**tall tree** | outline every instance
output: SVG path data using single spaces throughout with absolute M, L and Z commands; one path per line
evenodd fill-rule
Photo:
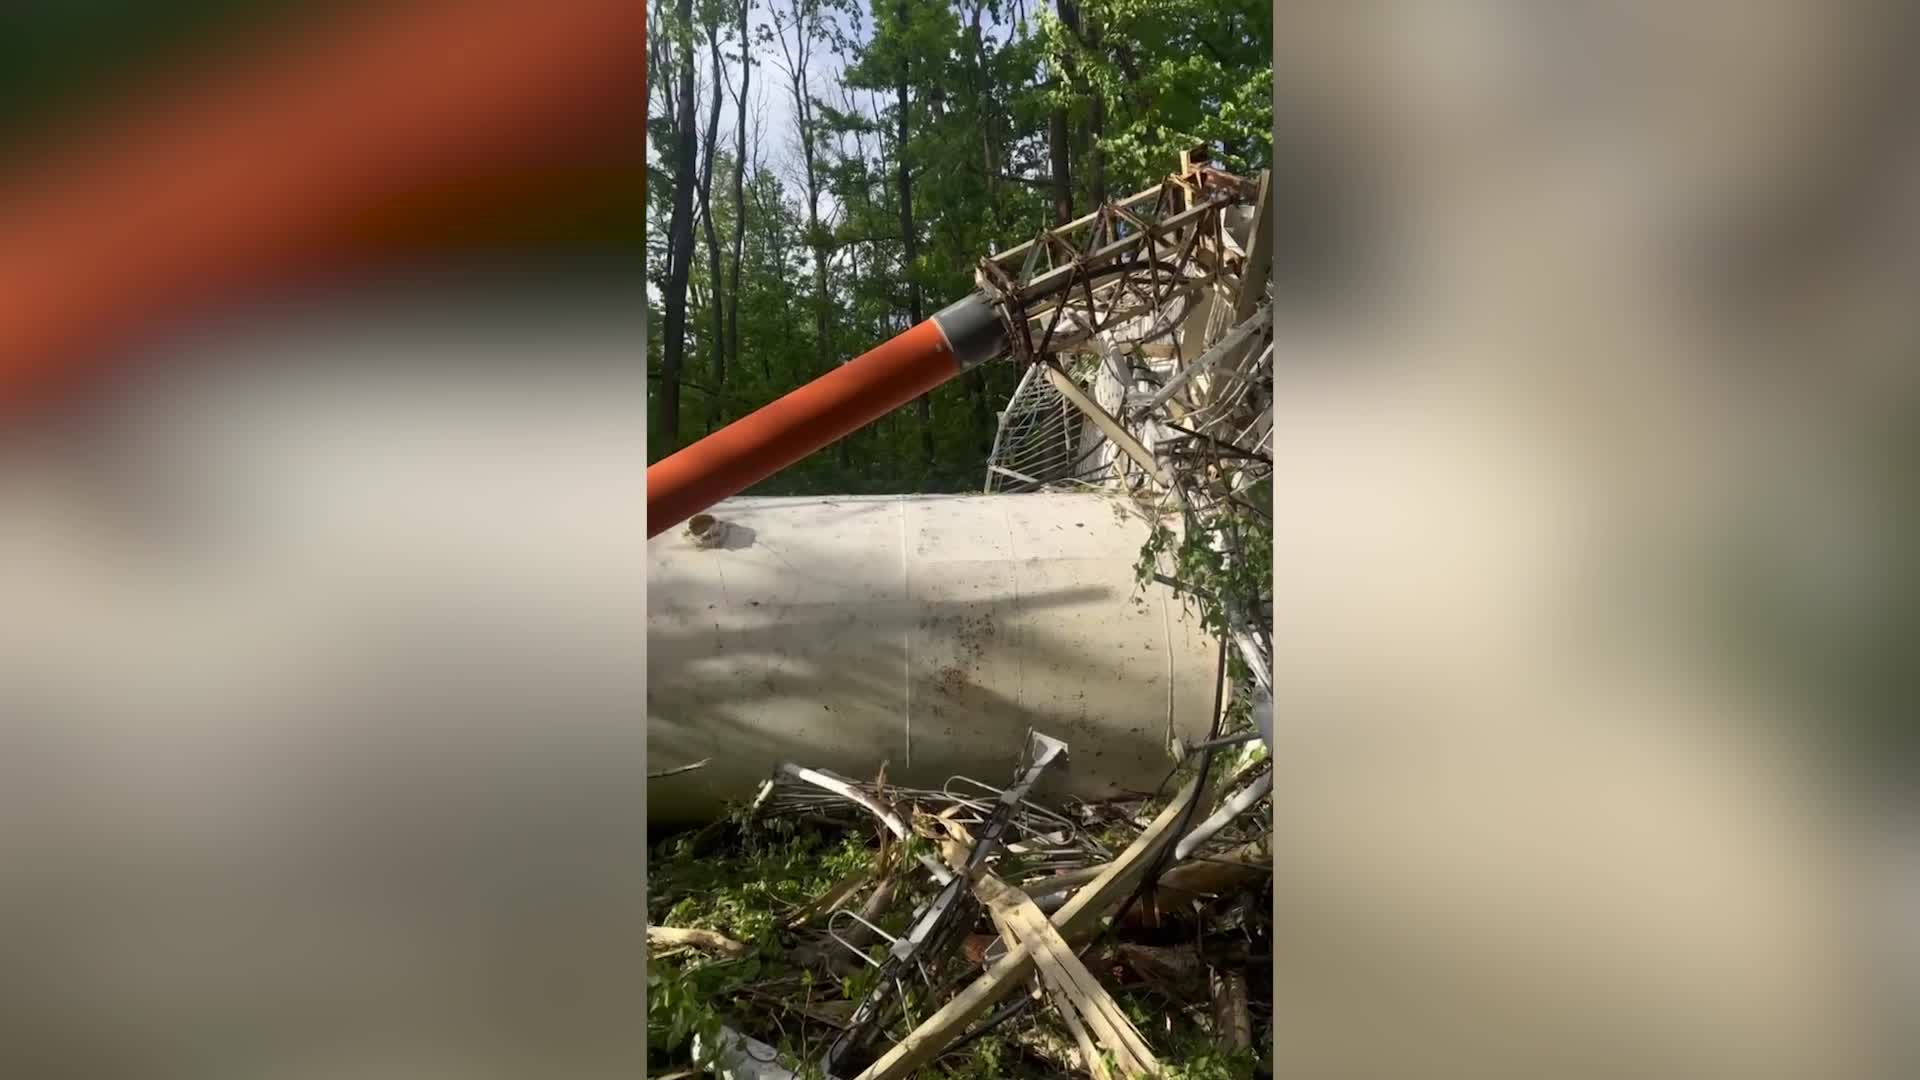
M 708 344 L 710 385 L 707 392 L 704 413 L 706 429 L 710 432 L 718 422 L 725 381 L 725 347 L 723 335 L 721 257 L 712 205 L 712 188 L 725 76 L 720 45 L 719 6 L 714 3 L 703 4 L 704 23 L 703 29 L 707 38 L 711 73 L 710 104 L 697 190 L 708 258 L 708 305 L 711 329 Z
M 896 143 L 897 193 L 903 250 L 903 268 L 909 300 L 909 325 L 916 325 L 923 320 L 923 301 L 918 271 L 918 240 L 913 216 L 909 89 L 910 71 L 909 49 L 902 47 L 898 61 L 896 113 L 897 129 Z M 916 404 L 920 420 L 923 461 L 929 468 L 933 465 L 935 454 L 931 393 L 920 396 Z M 907 34 L 909 18 L 908 0 L 896 0 L 894 11 L 898 32 L 903 39 Z
M 736 95 L 735 150 L 733 165 L 733 230 L 726 341 L 730 364 L 738 367 L 740 347 L 739 323 L 742 257 L 746 230 L 745 189 L 747 154 L 747 108 L 753 64 L 750 45 L 749 18 L 752 5 L 751 0 L 737 0 L 737 32 L 740 45 L 740 84 Z
M 811 62 L 822 30 L 819 0 L 790 0 L 791 6 L 776 35 L 782 50 L 803 162 L 806 197 L 808 245 L 813 254 L 816 375 L 824 373 L 830 365 L 830 298 L 828 284 L 829 235 L 822 223 L 819 204 L 822 190 L 821 163 L 816 145 L 819 132 L 810 72 Z M 791 46 L 787 37 L 789 29 L 792 34 Z
M 738 0 L 691 0 L 698 35 L 713 3 L 727 43 L 745 18 L 749 40 L 713 61 L 711 36 L 695 42 L 694 86 L 682 94 L 684 36 L 675 32 L 674 0 L 651 0 L 668 19 L 654 36 L 648 238 L 649 288 L 663 306 L 676 269 L 685 273 L 682 363 L 723 357 L 722 386 L 683 370 L 682 387 L 706 389 L 728 415 L 765 403 L 871 347 L 972 288 L 977 258 L 1031 238 L 1037 228 L 1158 180 L 1183 148 L 1203 144 L 1232 172 L 1251 173 L 1270 161 L 1270 8 L 1247 0 L 1068 0 L 1065 20 L 1058 0 L 766 0 L 754 14 Z M 976 488 L 994 429 L 994 409 L 1018 376 L 1009 364 L 987 366 L 757 486 L 757 494 L 949 491 Z M 672 227 L 676 178 L 691 173 L 698 214 L 679 236 Z M 696 164 L 681 168 L 682 132 L 696 132 Z M 664 332 L 653 332 L 650 359 L 663 368 Z M 715 121 L 708 89 L 733 96 Z M 768 86 L 750 70 L 761 63 L 777 72 Z
M 761 167 L 760 141 L 756 136 L 750 172 L 753 178 L 751 189 L 755 197 L 755 218 L 761 225 L 763 249 L 758 265 L 762 275 L 781 286 L 790 278 L 789 267 L 792 229 L 788 228 L 791 211 L 787 205 L 777 177 Z M 791 326 L 792 290 L 778 286 L 774 291 L 779 326 Z M 763 377 L 771 384 L 774 378 L 770 343 L 763 343 L 760 354 Z
M 974 0 L 970 15 L 967 41 L 971 63 L 969 75 L 973 111 L 981 142 L 981 180 L 986 199 L 987 222 L 990 230 L 997 233 L 1001 226 L 1003 204 L 1001 196 L 1002 151 L 999 144 L 998 125 L 990 87 L 991 76 L 982 22 L 990 0 Z M 991 452 L 994 422 L 989 397 L 988 372 L 982 367 L 976 367 L 968 375 L 968 389 L 972 401 L 977 445 L 983 458 Z
M 660 375 L 659 428 L 661 442 L 668 447 L 676 445 L 679 436 L 680 384 L 685 349 L 687 292 L 693 252 L 692 226 L 697 132 L 694 117 L 694 70 L 692 28 L 692 0 L 678 0 L 674 33 L 678 35 L 678 85 L 674 137 L 672 214 L 669 227 L 668 272 L 663 300 L 665 311 L 663 356 Z
M 1072 136 L 1066 102 L 1072 93 L 1074 66 L 1069 50 L 1057 49 L 1054 61 L 1055 100 L 1049 116 L 1049 141 L 1053 203 L 1053 218 L 1056 226 L 1073 220 L 1072 167 Z M 1056 0 L 1060 24 L 1071 28 L 1078 24 L 1077 9 L 1072 0 Z
M 1266 167 L 1272 158 L 1272 6 L 1252 0 L 1065 0 L 1075 18 L 1063 12 L 1042 32 L 1049 40 L 1049 53 L 1075 66 L 1077 105 L 1081 99 L 1090 120 L 1097 105 L 1102 123 L 1101 137 L 1089 147 L 1087 167 L 1100 166 L 1103 190 L 1132 190 L 1165 173 L 1169 159 L 1182 148 L 1202 144 L 1213 147 L 1215 160 L 1227 169 L 1245 174 Z
M 1105 124 L 1105 94 L 1097 81 L 1090 81 L 1087 91 L 1088 101 L 1087 141 L 1088 145 L 1088 204 L 1090 208 L 1097 208 L 1106 202 L 1107 194 L 1105 179 L 1105 152 L 1102 144 Z M 1091 52 L 1098 53 L 1102 47 L 1098 12 L 1087 12 L 1077 27 L 1068 24 Z

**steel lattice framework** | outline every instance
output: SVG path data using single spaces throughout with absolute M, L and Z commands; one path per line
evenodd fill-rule
M 1001 415 L 988 465 L 985 490 L 988 494 L 1033 491 L 1050 485 L 1066 482 L 1090 472 L 1088 480 L 1107 470 L 1104 464 L 1086 468 L 1091 455 L 1084 446 L 1084 417 L 1034 365 L 1024 369 L 1014 392 Z
M 1007 314 L 1014 357 L 1027 366 L 1001 417 L 986 473 L 987 492 L 1027 491 L 1060 484 L 1116 484 L 1142 495 L 1174 495 L 1183 500 L 1228 498 L 1263 477 L 1262 454 L 1270 428 L 1271 312 L 1269 300 L 1268 178 L 1247 179 L 1217 170 L 1196 152 L 1183 155 L 1181 171 L 1155 186 L 981 261 L 977 280 Z
M 1015 357 L 1027 366 L 1001 418 L 986 470 L 986 491 L 1013 493 L 1069 485 L 1094 485 L 1126 492 L 1156 521 L 1177 510 L 1186 530 L 1210 534 L 1226 559 L 1238 557 L 1220 524 L 1227 515 L 1268 517 L 1251 491 L 1271 474 L 1273 336 L 1268 174 L 1249 180 L 1214 169 L 1198 151 L 1183 155 L 1178 175 L 980 263 L 979 282 L 1007 313 Z M 1269 691 L 1271 652 L 1268 624 L 1259 611 L 1224 612 L 1229 635 L 1264 694 Z

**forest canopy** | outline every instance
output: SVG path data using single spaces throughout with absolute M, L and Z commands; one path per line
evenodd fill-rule
M 1205 144 L 1223 168 L 1244 174 L 1270 167 L 1272 154 L 1271 7 L 1251 0 L 1057 0 L 1052 6 L 995 0 L 655 0 L 650 23 L 648 229 L 650 453 L 655 460 L 869 349 L 971 290 L 976 259 L 1157 181 L 1176 168 L 1180 150 Z M 986 365 L 758 486 L 754 493 L 881 493 L 977 490 L 999 410 L 1019 374 L 1009 365 Z

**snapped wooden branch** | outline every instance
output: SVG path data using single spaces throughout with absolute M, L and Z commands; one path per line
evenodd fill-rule
M 1111 1072 L 1104 1057 L 1099 1051 L 1078 1012 L 1070 1001 L 1057 1006 L 1059 1014 L 1073 1038 L 1080 1065 L 1096 1080 L 1111 1080 Z M 1010 918 L 1001 910 L 990 905 L 989 909 L 1009 948 L 1017 948 L 1019 943 Z M 1044 996 L 1040 987 L 1036 986 L 1034 993 L 1036 999 Z M 1047 979 L 1035 980 L 1046 986 Z
M 1122 1077 L 1157 1076 L 1160 1067 L 1142 1037 L 1108 993 L 1029 898 L 989 873 L 974 882 L 975 894 L 986 904 L 1011 945 L 1030 944 L 1051 1000 L 1073 1034 L 1091 1073 L 1104 1078 L 1108 1072 L 1093 1044 L 1094 1037 L 1110 1053 Z
M 1247 980 L 1243 971 L 1223 970 L 1215 975 L 1212 982 L 1212 1002 L 1215 1027 L 1223 1044 L 1232 1049 L 1241 1050 L 1249 1048 L 1252 1043 Z
M 960 1036 L 971 1024 L 1008 993 L 1019 987 L 1034 969 L 1037 960 L 1032 942 L 1022 942 L 862 1073 L 855 1080 L 895 1080 L 912 1075 Z M 1198 779 L 1187 784 L 1143 832 L 1096 879 L 1081 890 L 1050 919 L 1052 926 L 1068 944 L 1085 940 L 1098 926 L 1101 915 L 1124 898 L 1165 844 L 1170 843 L 1188 799 L 1209 800 Z
M 647 928 L 648 945 L 670 948 L 690 947 L 733 958 L 743 957 L 753 952 L 750 946 L 712 931 L 697 929 L 651 926 Z

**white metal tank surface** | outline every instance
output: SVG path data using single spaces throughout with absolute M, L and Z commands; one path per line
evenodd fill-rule
M 702 538 L 678 527 L 649 541 L 648 740 L 650 773 L 706 760 L 705 767 L 648 782 L 650 822 L 695 821 L 753 793 L 783 759 L 870 779 L 885 762 L 889 782 L 936 787 L 956 773 L 999 785 L 1009 777 L 1030 726 L 1069 741 L 1072 761 L 1046 789 L 1090 798 L 1123 789 L 1152 790 L 1166 776 L 1169 713 L 1177 736 L 1205 733 L 1212 703 L 1217 648 L 1169 589 L 1136 585 L 1133 568 L 1147 534 L 1146 524 L 1118 498 L 1097 494 L 734 498 L 711 510 L 720 526 Z

